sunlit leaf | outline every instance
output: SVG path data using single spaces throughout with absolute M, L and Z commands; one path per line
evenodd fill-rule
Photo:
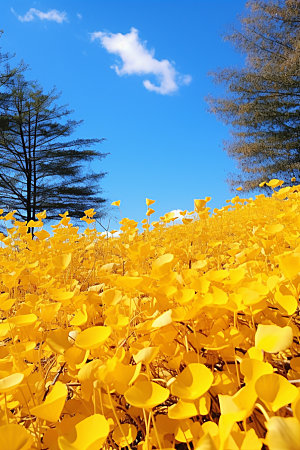
M 63 270 L 65 270 L 69 265 L 70 264 L 72 255 L 70 254 L 63 254 L 61 255 L 55 256 L 52 260 L 53 263 L 56 268 Z
M 113 440 L 121 447 L 126 447 L 126 445 L 130 444 L 136 439 L 137 433 L 137 429 L 134 425 L 126 423 L 125 424 L 121 424 L 119 428 L 118 426 L 114 431 L 112 435 Z
M 287 326 L 282 328 L 276 325 L 267 325 L 259 324 L 255 336 L 255 346 L 269 353 L 276 353 L 285 350 L 291 346 L 293 339 L 293 332 L 291 328 Z
M 37 417 L 52 422 L 57 422 L 60 416 L 65 403 L 68 392 L 66 385 L 58 381 L 57 381 L 49 395 L 47 396 L 45 401 L 41 404 L 32 408 L 31 408 L 30 412 Z
M 210 389 L 213 381 L 213 376 L 211 371 L 202 364 L 194 363 L 190 364 L 179 374 L 174 382 L 171 386 L 171 390 L 172 394 L 183 399 L 196 399 L 201 396 Z M 198 381 L 201 380 L 201 383 Z
M 90 350 L 98 348 L 107 341 L 112 331 L 110 327 L 96 326 L 88 328 L 81 333 L 79 335 L 76 340 L 76 346 L 84 350 Z
M 0 448 L 3 450 L 29 450 L 33 442 L 33 438 L 30 434 L 30 432 L 20 425 L 16 424 L 10 424 L 6 425 L 2 425 L 0 429 Z
M 109 426 L 108 422 L 104 416 L 99 414 L 94 414 L 78 423 L 73 429 L 69 435 L 60 437 L 58 439 L 58 443 L 60 450 L 98 450 L 103 444 L 105 442 L 109 432 Z
M 269 408 L 275 412 L 282 407 L 294 401 L 298 394 L 297 388 L 288 382 L 283 376 L 274 373 L 270 374 L 263 375 L 256 381 L 255 385 L 255 389 L 258 396 Z
M 162 387 L 156 383 L 148 381 L 139 381 L 125 392 L 125 398 L 127 402 L 131 405 L 141 408 L 152 408 L 166 401 L 170 394 L 169 390 Z
M 271 417 L 269 421 L 266 424 L 267 429 L 268 431 L 266 437 L 267 444 L 270 450 L 299 450 L 300 434 L 300 423 L 294 418 L 290 417 L 286 418 L 280 417 Z
M 24 374 L 22 373 L 15 373 L 13 374 L 8 376 L 4 378 L 0 379 L 0 392 L 1 394 L 5 394 L 10 392 L 17 388 L 22 382 L 24 378 Z

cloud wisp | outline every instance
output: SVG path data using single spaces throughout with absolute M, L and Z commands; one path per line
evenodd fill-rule
M 182 221 L 183 216 L 179 213 L 183 211 L 180 209 L 175 209 L 177 210 L 173 210 L 169 212 L 174 214 L 175 221 L 174 222 L 178 224 L 180 223 L 180 224 L 184 223 Z
M 45 13 L 35 8 L 30 8 L 24 16 L 18 15 L 15 12 L 11 7 L 12 12 L 17 15 L 18 19 L 23 22 L 28 22 L 32 21 L 36 17 L 40 19 L 41 20 L 54 21 L 58 23 L 62 23 L 63 21 L 67 21 L 67 13 L 65 12 L 61 12 L 55 9 L 49 10 L 49 11 Z
M 180 85 L 188 85 L 192 79 L 190 75 L 182 75 L 177 72 L 172 64 L 166 59 L 159 61 L 154 56 L 154 50 L 149 51 L 146 47 L 146 41 L 142 42 L 139 37 L 137 29 L 131 28 L 130 32 L 126 34 L 119 33 L 115 34 L 107 32 L 97 32 L 91 33 L 91 41 L 100 40 L 102 46 L 110 53 L 118 55 L 121 59 L 123 63 L 121 67 L 116 64 L 111 66 L 119 76 L 128 75 L 146 75 L 151 74 L 157 77 L 158 85 L 153 84 L 150 80 L 144 80 L 143 84 L 146 89 L 163 95 L 175 93 L 178 89 Z

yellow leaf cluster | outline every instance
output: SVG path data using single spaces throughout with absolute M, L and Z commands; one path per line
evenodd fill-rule
M 300 258 L 300 186 L 282 188 L 281 180 L 272 180 L 266 185 L 273 189 L 272 198 L 261 195 L 248 199 L 235 196 L 222 208 L 210 212 L 209 197 L 194 200 L 194 211 L 181 213 L 181 222 L 177 223 L 173 212 L 167 213 L 156 222 L 150 222 L 154 200 L 146 199 L 146 217 L 141 222 L 142 233 L 134 220 L 122 217 L 120 233 L 103 235 L 94 228 L 94 209 L 86 209 L 83 219 L 87 226 L 83 234 L 71 222 L 67 212 L 61 214 L 60 222 L 52 226 L 53 236 L 43 229 L 44 212 L 37 215 L 38 221 L 16 222 L 13 211 L 0 218 L 7 224 L 8 235 L 0 238 L 0 449 L 21 450 L 90 450 L 128 448 L 140 450 L 182 448 L 204 450 L 260 450 L 263 445 L 271 450 L 298 449 L 300 440 L 300 350 L 299 331 Z M 120 200 L 112 204 L 120 208 Z M 26 231 L 35 229 L 34 236 Z

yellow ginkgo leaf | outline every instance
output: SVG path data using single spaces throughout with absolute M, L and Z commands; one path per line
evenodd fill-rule
M 223 395 L 219 394 L 219 400 L 221 415 L 223 416 L 237 414 L 242 414 L 243 419 L 244 418 L 246 417 L 246 410 L 241 410 L 238 405 L 234 402 L 233 397 L 234 396 L 227 395 Z
M 12 298 L 14 299 L 10 299 L 6 301 L 1 304 L 0 309 L 2 309 L 4 311 L 9 311 L 12 307 L 16 301 L 16 299 Z
M 258 396 L 267 406 L 271 410 L 275 412 L 282 407 L 294 401 L 298 395 L 298 389 L 286 380 L 283 376 L 274 373 L 270 374 L 263 375 L 256 381 L 255 385 L 255 389 Z
M 286 187 L 281 189 L 277 192 L 276 197 L 280 199 L 284 199 L 288 196 L 287 194 L 291 191 L 291 187 L 289 186 Z M 295 204 L 294 206 L 296 206 Z
M 265 232 L 268 234 L 276 234 L 281 232 L 284 228 L 285 227 L 281 224 L 274 224 L 270 225 L 267 225 L 265 228 Z
M 41 419 L 46 420 L 52 422 L 57 422 L 60 417 L 61 413 L 63 409 L 68 392 L 66 385 L 59 381 L 57 381 L 49 395 L 47 396 L 45 401 L 41 404 L 30 409 L 30 413 Z
M 161 414 L 157 414 L 155 418 L 156 424 L 157 429 L 159 433 L 163 435 L 166 434 L 172 434 L 174 433 L 177 426 L 177 421 L 175 420 L 170 419 L 167 415 Z
M 40 230 L 42 231 L 37 231 L 35 232 L 35 236 L 37 236 L 40 241 L 42 241 L 50 237 L 51 236 L 50 233 L 45 230 Z
M 9 335 L 10 331 L 10 326 L 8 322 L 3 322 L 1 323 L 0 324 L 0 340 L 2 340 L 6 338 Z
M 178 420 L 178 424 L 175 430 L 174 436 L 177 441 L 186 443 L 187 442 L 192 441 L 193 437 L 192 430 L 193 424 L 192 420 L 188 419 L 179 421 Z
M 58 328 L 57 330 L 50 331 L 46 338 L 47 345 L 51 348 L 50 349 L 56 353 L 63 355 L 63 354 L 72 344 L 69 339 L 69 331 L 62 328 Z
M 116 367 L 117 363 L 117 359 L 118 358 L 114 357 L 107 361 L 105 365 L 101 365 L 97 371 L 95 373 L 95 378 L 99 381 L 98 385 L 108 385 L 112 383 L 113 383 L 114 379 L 115 379 L 114 374 Z
M 161 315 L 154 320 L 152 324 L 152 328 L 160 328 L 168 325 L 172 323 L 172 311 L 171 309 L 167 311 L 166 311 Z
M 50 289 L 49 291 L 50 295 L 53 300 L 58 301 L 65 303 L 68 303 L 68 300 L 72 299 L 74 296 L 75 295 L 74 292 L 65 291 Z
M 202 209 L 206 207 L 207 200 L 205 199 L 194 199 L 194 208 L 196 212 L 198 212 L 202 210 Z
M 105 442 L 110 430 L 109 429 L 109 424 L 106 418 L 102 415 L 98 414 L 95 414 L 88 417 L 75 425 L 70 434 L 66 436 L 62 436 L 58 438 L 58 445 L 61 450 L 99 450 Z
M 216 444 L 215 443 L 210 433 L 208 433 L 204 434 L 197 443 L 197 450 L 217 450 Z
M 228 296 L 227 293 L 215 286 L 212 287 L 213 295 L 213 303 L 216 305 L 224 305 L 226 304 L 228 300 Z
M 300 424 L 300 396 L 298 395 L 294 401 L 292 403 L 292 408 L 294 416 L 299 422 Z
M 259 293 L 256 290 L 247 288 L 248 287 L 239 287 L 236 292 L 242 296 L 242 298 L 244 305 L 249 306 L 250 306 L 254 305 L 260 301 Z
M 219 432 L 218 426 L 215 422 L 209 421 L 202 423 L 202 429 L 206 435 L 206 433 L 208 433 L 213 437 L 218 436 Z
M 41 304 L 39 307 L 39 315 L 42 320 L 46 322 L 51 322 L 54 318 L 59 310 L 61 306 L 61 302 L 57 302 L 55 303 Z
M 20 425 L 16 424 L 10 424 L 6 425 L 2 425 L 0 429 L 0 446 L 1 450 L 29 450 L 33 443 L 33 439 L 29 432 L 25 428 Z
M 181 420 L 187 419 L 197 415 L 200 414 L 196 407 L 196 406 L 193 400 L 187 400 L 179 399 L 179 401 L 175 404 L 171 405 L 168 409 L 168 416 L 170 419 Z
M 241 372 L 244 376 L 244 380 L 247 384 L 255 381 L 260 377 L 265 374 L 272 374 L 273 372 L 273 368 L 271 364 L 263 362 L 263 361 L 259 359 L 250 358 L 246 358 L 241 361 L 240 368 Z
M 56 256 L 53 259 L 52 257 L 52 262 L 56 268 L 63 270 L 65 270 L 69 265 L 70 264 L 72 255 L 70 253 L 68 254 L 63 254 Z
M 105 290 L 100 296 L 103 303 L 108 306 L 113 306 L 119 303 L 122 299 L 122 295 L 121 291 L 114 289 L 107 289 L 109 290 Z
M 122 363 L 118 362 L 116 365 L 114 372 L 114 377 L 117 382 L 125 385 L 128 386 L 134 383 L 140 373 L 142 364 L 140 362 L 134 365 L 126 365 Z
M 171 270 L 173 263 L 174 259 L 174 255 L 172 254 L 166 254 L 162 256 L 161 256 L 154 261 L 152 265 L 152 270 L 151 277 L 156 278 L 160 278 L 167 274 Z
M 177 288 L 174 286 L 162 285 L 164 286 L 159 287 L 155 292 L 156 295 L 167 297 L 171 297 L 177 292 Z
M 234 427 L 228 440 L 228 446 L 232 448 L 232 447 L 241 450 L 261 450 L 263 444 L 262 443 L 261 439 L 259 439 L 254 429 L 250 429 L 249 431 L 243 432 Z
M 279 291 L 275 293 L 275 301 L 286 311 L 288 315 L 290 315 L 294 314 L 297 309 L 298 305 L 297 299 L 294 296 L 290 295 L 284 295 L 280 292 Z
M 177 302 L 181 304 L 185 304 L 189 302 L 194 298 L 195 294 L 195 293 L 194 289 L 180 289 L 175 293 L 174 298 Z
M 112 331 L 111 327 L 107 326 L 108 327 L 100 326 L 96 326 L 88 328 L 79 334 L 75 342 L 78 347 L 84 350 L 90 350 L 98 348 L 108 339 Z
M 17 388 L 23 380 L 24 378 L 24 374 L 22 373 L 15 373 L 13 374 L 8 376 L 4 378 L 0 379 L 0 392 L 1 394 L 5 394 L 10 392 Z
M 28 342 L 24 343 L 16 343 L 8 347 L 9 349 L 9 353 L 15 357 L 15 358 L 20 357 L 26 357 L 27 353 L 34 349 L 36 347 L 36 343 L 34 342 Z
M 293 252 L 288 252 L 283 254 L 276 257 L 274 259 L 278 261 L 280 269 L 281 269 L 285 277 L 289 279 L 293 279 L 300 271 L 300 253 Z
M 153 361 L 159 352 L 159 348 L 157 347 L 148 347 L 141 349 L 137 354 L 133 356 L 134 360 L 136 364 L 140 363 L 149 364 Z
M 246 410 L 247 412 L 247 417 L 251 415 L 253 411 L 254 406 L 257 399 L 257 394 L 256 392 L 254 383 L 251 383 L 241 388 L 237 393 L 232 396 L 232 401 L 233 401 L 235 405 L 237 405 L 240 410 Z
M 116 268 L 116 264 L 114 263 L 109 263 L 107 264 L 106 264 L 99 268 L 99 271 L 104 272 L 111 272 Z
M 206 393 L 210 388 L 213 382 L 213 375 L 211 371 L 203 364 L 197 363 L 192 363 L 187 366 L 176 378 L 171 387 L 171 394 L 183 399 L 196 399 Z M 201 380 L 201 383 L 198 381 Z
M 277 187 L 282 185 L 285 182 L 282 180 L 277 179 L 273 179 L 271 180 L 266 184 L 269 186 L 273 188 L 273 189 Z
M 229 278 L 230 274 L 229 271 L 225 270 L 215 270 L 208 272 L 205 276 L 209 281 L 218 282 L 222 282 L 224 279 Z
M 86 216 L 91 218 L 92 217 L 96 214 L 96 213 L 93 208 L 91 208 L 89 209 L 84 211 L 84 213 Z
M 89 355 L 89 350 L 83 350 L 75 346 L 73 346 L 69 348 L 64 352 L 64 358 L 66 362 L 72 366 L 76 366 L 81 365 L 85 363 Z
M 147 217 L 148 216 L 152 215 L 155 211 L 154 209 L 150 208 L 149 208 L 146 213 Z
M 246 354 L 245 357 L 248 358 L 252 359 L 256 359 L 260 361 L 263 361 L 263 351 L 255 347 L 252 347 L 248 349 Z
M 146 205 L 149 206 L 155 203 L 155 200 L 153 200 L 146 198 Z
M 131 444 L 136 438 L 137 434 L 137 429 L 134 425 L 126 423 L 124 423 L 117 427 L 114 431 L 112 435 L 112 437 L 115 442 L 118 446 L 122 448 L 127 446 Z
M 9 297 L 9 293 L 3 293 L 1 294 L 0 295 L 0 307 Z
M 286 418 L 280 417 L 271 417 L 269 421 L 267 421 L 266 426 L 268 431 L 266 437 L 266 441 L 268 446 L 270 450 L 299 450 L 300 434 L 300 424 L 296 418 L 290 417 Z
M 94 375 L 95 373 L 101 365 L 101 361 L 99 359 L 95 359 L 87 363 L 79 370 L 78 374 L 78 378 L 79 382 L 83 384 L 86 382 L 94 381 L 95 379 Z
M 143 280 L 143 278 L 142 277 L 124 276 L 122 277 L 118 277 L 118 279 L 116 281 L 117 286 L 120 287 L 127 289 L 135 289 Z
M 228 438 L 235 423 L 244 420 L 247 414 L 246 410 L 237 410 L 234 412 L 230 412 L 226 414 L 221 414 L 219 421 L 219 434 L 221 446 L 219 447 L 224 448 L 224 444 Z
M 129 318 L 126 316 L 121 315 L 123 314 L 118 314 L 114 315 L 110 315 L 106 318 L 104 323 L 105 323 L 106 326 L 110 326 L 113 330 L 119 330 L 123 329 L 127 326 L 129 322 Z
M 30 326 L 34 324 L 37 320 L 37 316 L 34 314 L 26 314 L 22 315 L 19 315 L 12 317 L 9 319 L 9 323 L 17 327 L 21 327 Z
M 86 312 L 86 308 L 87 309 L 85 304 L 83 304 L 82 307 L 82 309 L 77 311 L 75 314 L 75 315 L 71 321 L 70 320 L 70 325 L 74 326 L 75 327 L 79 327 L 83 325 L 87 322 L 88 318 L 88 316 Z
M 34 294 L 26 294 L 25 297 L 26 305 L 28 305 L 30 307 L 35 307 L 35 306 L 39 300 L 39 296 Z
M 291 327 L 287 326 L 282 328 L 276 325 L 267 325 L 259 324 L 255 336 L 255 346 L 259 349 L 263 350 L 268 353 L 275 353 L 286 350 L 292 345 L 293 339 L 293 332 Z
M 42 223 L 39 221 L 35 221 L 31 220 L 27 223 L 27 227 L 38 227 L 42 226 Z
M 122 200 L 117 200 L 119 201 L 114 201 L 114 202 L 110 204 L 113 206 L 118 206 L 119 208 L 121 201 Z
M 148 381 L 137 381 L 136 384 L 127 390 L 124 395 L 126 400 L 130 405 L 140 408 L 150 409 L 166 401 L 170 393 L 168 389 L 162 387 L 156 383 Z

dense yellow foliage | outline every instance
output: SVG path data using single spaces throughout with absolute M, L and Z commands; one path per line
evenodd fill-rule
M 66 212 L 53 228 L 53 237 L 42 228 L 46 212 L 37 215 L 38 221 L 26 224 L 15 221 L 13 212 L 1 217 L 4 223 L 12 225 L 0 248 L 0 314 L 0 450 L 48 449 L 53 450 L 92 450 L 130 447 L 141 450 L 173 448 L 179 444 L 203 450 L 259 450 L 264 443 L 272 450 L 297 450 L 300 444 L 300 366 L 299 347 L 300 233 L 300 186 L 280 188 L 282 183 L 273 179 L 269 184 L 274 190 L 273 197 L 257 196 L 254 200 L 235 197 L 224 207 L 211 213 L 207 205 L 210 198 L 195 201 L 195 211 L 182 213 L 182 224 L 175 224 L 173 212 L 150 224 L 154 201 L 146 198 L 146 218 L 142 221 L 143 233 L 139 232 L 137 222 L 125 218 L 120 221 L 122 233 L 117 237 L 109 236 L 95 230 L 94 210 L 86 210 L 83 220 L 88 224 L 84 234 L 72 225 Z M 28 227 L 34 227 L 35 237 L 27 233 Z M 120 200 L 113 204 L 120 209 Z

